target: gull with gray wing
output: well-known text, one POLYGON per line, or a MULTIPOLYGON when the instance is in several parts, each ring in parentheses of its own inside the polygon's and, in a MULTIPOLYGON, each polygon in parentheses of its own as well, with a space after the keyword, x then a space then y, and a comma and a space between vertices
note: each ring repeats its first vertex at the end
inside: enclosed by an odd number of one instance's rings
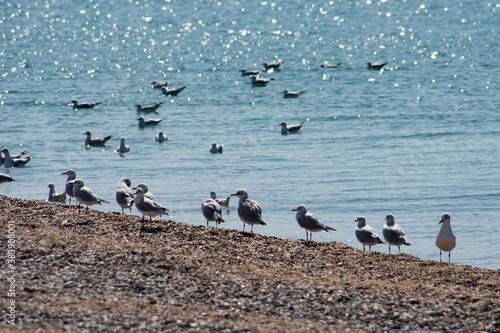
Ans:
POLYGON ((374 228, 366 224, 366 219, 364 216, 360 216, 354 221, 359 223, 358 224, 355 230, 355 234, 358 240, 363 246, 363 250, 365 251, 365 245, 369 245, 369 250, 370 252, 373 245, 384 243, 380 237, 377 234, 374 228))
POLYGON ((238 214, 241 220, 244 224, 243 232, 245 229, 245 224, 251 224, 251 232, 253 232, 253 225, 267 225, 262 219, 262 209, 256 201, 249 199, 248 191, 242 189, 237 192, 231 195, 239 198, 238 209, 238 214))
POLYGON ((385 240, 389 245, 389 255, 391 252, 391 245, 398 247, 400 254, 401 252, 400 248, 402 244, 408 246, 412 245, 406 240, 406 237, 402 227, 400 225, 396 224, 394 215, 390 213, 386 215, 386 222, 383 228, 383 236, 385 240))
POLYGON ((312 232, 327 231, 332 230, 337 231, 333 227, 326 226, 320 222, 318 218, 315 214, 308 212, 308 211, 305 205, 301 205, 291 211, 297 211, 296 215, 296 219, 299 225, 306 230, 306 240, 312 240, 312 232), (310 239, 308 236, 308 231, 310 234, 310 239))
POLYGON ((124 177, 119 180, 116 191, 116 201, 122 209, 122 214, 124 213, 124 209, 127 208, 131 211, 129 212, 132 213, 132 207, 134 203, 134 193, 130 187, 131 186, 131 182, 129 178, 124 177))

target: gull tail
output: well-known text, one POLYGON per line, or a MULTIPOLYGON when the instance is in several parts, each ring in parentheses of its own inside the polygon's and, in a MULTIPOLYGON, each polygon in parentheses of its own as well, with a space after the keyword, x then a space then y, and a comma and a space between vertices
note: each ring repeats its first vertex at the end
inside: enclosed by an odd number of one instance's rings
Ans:
POLYGON ((336 231, 337 231, 337 230, 331 227, 327 226, 326 225, 325 231, 331 230, 336 231))
POLYGON ((226 221, 220 217, 218 219, 217 217, 216 223, 222 223, 226 221))
POLYGON ((384 243, 382 244, 387 244, 383 241, 382 240, 379 236, 378 238, 378 243, 380 244, 384 243))
POLYGON ((98 204, 107 203, 111 203, 109 201, 102 199, 99 198, 98 200, 98 204))

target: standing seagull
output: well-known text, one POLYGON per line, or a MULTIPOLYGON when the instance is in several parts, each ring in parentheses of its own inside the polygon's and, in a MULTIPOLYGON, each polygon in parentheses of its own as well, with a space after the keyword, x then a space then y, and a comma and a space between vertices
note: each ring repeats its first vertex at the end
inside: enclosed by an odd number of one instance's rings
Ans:
POLYGON ((223 222, 226 222, 222 218, 221 208, 219 204, 215 200, 211 199, 207 199, 202 202, 201 209, 203 214, 207 221, 207 228, 209 225, 209 221, 215 221, 217 228, 217 225, 223 222))
POLYGON ((130 213, 132 213, 132 207, 134 203, 134 193, 130 187, 131 183, 130 179, 124 177, 119 180, 116 191, 116 201, 122 209, 122 215, 124 212, 125 207, 130 209, 130 213))
POLYGON ((374 229, 366 224, 366 219, 364 216, 360 216, 354 221, 358 223, 355 232, 357 238, 360 243, 363 244, 363 249, 365 252, 365 245, 369 245, 369 252, 372 246, 377 244, 384 243, 378 235, 374 229))
POLYGON ((67 175, 66 185, 65 187, 65 191, 69 197, 69 204, 67 205, 71 205, 71 198, 74 197, 73 188, 74 190, 74 184, 71 184, 70 182, 76 179, 76 173, 73 169, 69 169, 68 171, 62 173, 62 175, 67 175))
POLYGON ((453 233, 450 222, 451 222, 451 216, 447 213, 443 213, 440 221, 441 227, 440 231, 436 239, 436 245, 440 250, 440 261, 442 261, 442 251, 449 252, 449 262, 451 262, 451 252, 456 246, 456 238, 453 233))
POLYGON ((169 89, 165 88, 166 87, 161 88, 162 94, 168 96, 177 96, 180 92, 186 88, 186 86, 184 86, 182 87, 169 89))
POLYGON ((211 191, 210 193, 211 199, 215 200, 220 206, 223 206, 228 207, 230 201, 230 197, 228 197, 225 199, 223 199, 217 198, 217 195, 215 191, 211 191))
POLYGON ((77 99, 73 100, 68 104, 72 104, 74 109, 88 109, 93 108, 98 105, 102 104, 104 102, 88 102, 78 103, 77 99))
POLYGON ((15 179, 14 179, 8 175, 3 173, 0 173, 0 184, 4 183, 9 182, 15 181, 15 179))
POLYGON ((10 154, 8 148, 4 147, 0 152, 4 153, 5 157, 5 166, 6 168, 17 167, 23 167, 30 161, 32 157, 30 156, 22 156, 17 159, 13 159, 10 154))
POLYGON ((122 137, 120 139, 120 145, 117 150, 120 153, 130 152, 130 148, 129 146, 125 144, 125 139, 126 138, 122 137))
POLYGON ((389 245, 389 255, 391 252, 391 245, 398 247, 400 253, 400 248, 403 244, 408 246, 412 245, 406 240, 405 234, 401 226, 395 223, 395 218, 393 214, 386 214, 386 223, 383 227, 383 236, 385 240, 389 245))
POLYGON ((332 230, 336 231, 336 229, 326 226, 321 223, 316 215, 309 212, 308 211, 305 205, 301 205, 297 208, 292 210, 297 212, 296 215, 296 219, 299 225, 306 230, 306 241, 308 240, 312 240, 312 232, 327 231, 332 230), (310 239, 308 237, 308 230, 310 233, 310 239))
POLYGON ((147 120, 142 116, 136 119, 137 121, 138 119, 138 126, 141 127, 149 126, 153 126, 157 125, 166 118, 151 119, 147 119, 147 120))
POLYGON ((137 108, 137 112, 144 112, 146 113, 155 112, 159 109, 158 108, 164 103, 162 102, 159 103, 154 105, 150 105, 144 106, 140 103, 138 103, 134 106, 137 108))
POLYGON ((168 212, 174 212, 164 207, 155 201, 149 199, 144 196, 144 190, 139 187, 136 190, 135 195, 134 202, 138 211, 143 214, 142 221, 144 221, 145 215, 149 216, 151 221, 153 217, 160 215, 169 215, 168 212))
POLYGON ((282 121, 284 122, 280 123, 281 129, 281 134, 285 135, 289 133, 297 133, 301 128, 304 124, 305 122, 300 123, 300 124, 291 125, 287 125, 286 122, 282 121))
POLYGON ((159 130, 155 138, 155 141, 161 143, 168 140, 168 138, 163 132, 163 131, 159 130))
POLYGON ((147 185, 143 183, 141 183, 131 190, 136 190, 139 188, 141 188, 143 191, 143 195, 146 196, 144 197, 153 201, 156 201, 156 199, 154 195, 150 192, 147 185))
POLYGON ((79 179, 76 179, 69 182, 74 185, 73 191, 75 198, 79 204, 79 209, 81 204, 87 205, 87 210, 90 205, 106 203, 110 202, 103 199, 98 198, 90 188, 86 187, 83 180, 79 179))
POLYGON ((245 224, 251 224, 251 232, 253 232, 253 225, 257 224, 258 225, 267 225, 262 219, 262 210, 256 201, 249 199, 249 196, 246 190, 242 189, 236 193, 230 195, 239 197, 238 214, 241 220, 244 224, 244 232, 245 230, 245 224))
POLYGON ((87 131, 82 134, 86 135, 85 144, 85 146, 104 146, 108 140, 110 140, 113 136, 114 135, 109 135, 103 138, 98 138, 92 139, 92 133, 89 131, 87 131))
POLYGON ((60 193, 56 193, 55 191, 55 187, 53 183, 51 183, 48 185, 49 191, 49 193, 47 201, 50 202, 56 202, 65 203, 66 199, 66 192, 60 193))
POLYGON ((307 91, 295 91, 297 92, 290 91, 286 89, 285 89, 283 93, 283 97, 286 98, 297 98, 303 94, 307 91))

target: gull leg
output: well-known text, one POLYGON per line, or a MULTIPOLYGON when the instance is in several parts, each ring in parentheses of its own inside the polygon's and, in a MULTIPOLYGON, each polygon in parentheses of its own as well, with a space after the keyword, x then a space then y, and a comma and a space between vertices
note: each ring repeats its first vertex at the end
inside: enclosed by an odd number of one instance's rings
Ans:
POLYGON ((391 252, 391 245, 389 243, 389 256, 391 252))

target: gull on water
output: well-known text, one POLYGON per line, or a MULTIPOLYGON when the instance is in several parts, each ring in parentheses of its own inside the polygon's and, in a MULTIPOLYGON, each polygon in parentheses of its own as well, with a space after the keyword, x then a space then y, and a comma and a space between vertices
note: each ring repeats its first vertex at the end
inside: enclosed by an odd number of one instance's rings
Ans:
POLYGON ((140 183, 135 187, 131 190, 136 190, 139 188, 141 188, 143 191, 144 196, 150 200, 155 201, 156 201, 156 199, 154 195, 150 192, 147 185, 143 183, 140 183))
POLYGON ((341 62, 334 64, 321 64, 320 67, 325 68, 336 68, 338 67, 343 63, 341 62))
POLYGON ((279 124, 281 127, 281 134, 285 135, 289 133, 297 133, 305 123, 306 122, 303 122, 299 124, 291 125, 287 125, 284 121, 279 124))
POLYGON ((223 151, 223 145, 221 144, 216 144, 214 141, 211 146, 210 151, 213 154, 222 153, 223 151))
POLYGON ((332 230, 337 231, 333 227, 326 226, 320 222, 318 218, 315 214, 308 212, 308 211, 305 205, 301 205, 291 211, 297 211, 296 215, 296 219, 300 227, 304 228, 306 231, 306 240, 312 240, 312 232, 327 231, 332 230), (310 237, 308 237, 308 232, 310 233, 310 237))
POLYGON ((263 78, 259 78, 256 76, 250 76, 252 83, 253 86, 261 86, 259 87, 267 86, 268 83, 274 80, 274 78, 268 79, 263 78))
POLYGON ((32 157, 30 156, 22 156, 18 158, 14 159, 12 157, 9 152, 8 148, 5 147, 0 150, 0 152, 4 153, 5 157, 4 161, 4 165, 6 168, 17 167, 23 167, 30 161, 32 157))
POLYGON ((211 191, 210 193, 211 199, 215 200, 220 206, 223 206, 228 207, 230 201, 230 197, 228 197, 225 199, 223 199, 217 198, 217 195, 215 191, 211 191))
MULTIPOLYGON (((30 151, 27 150, 25 150, 15 154, 10 154, 11 158, 14 160, 19 159, 23 157, 30 151)), ((4 164, 5 162, 5 157, 2 156, 2 154, 0 154, 0 165, 4 164)))
POLYGON ((16 180, 14 179, 10 176, 6 174, 2 173, 0 173, 0 184, 14 181, 16 180))
POLYGON ((137 210, 143 215, 142 220, 143 222, 146 215, 150 217, 150 222, 153 217, 160 215, 169 215, 168 212, 174 212, 164 207, 155 201, 145 197, 143 188, 138 187, 136 189, 134 201, 137 210))
POLYGON ((408 246, 412 245, 406 240, 406 237, 402 227, 400 225, 396 224, 394 215, 390 213, 386 215, 386 222, 383 228, 383 236, 385 240, 389 245, 389 255, 391 252, 391 245, 398 247, 400 254, 401 252, 400 248, 402 244, 408 246))
POLYGON ((104 146, 108 140, 110 140, 114 135, 112 134, 107 136, 103 138, 92 138, 92 133, 89 131, 87 131, 82 134, 86 135, 85 144, 85 146, 104 146))
POLYGON ((384 66, 388 64, 390 62, 380 63, 375 63, 367 62, 367 67, 368 69, 377 70, 381 70, 384 66))
POLYGON ((243 232, 245 229, 245 224, 251 224, 251 232, 253 232, 253 225, 267 225, 262 219, 262 210, 256 201, 249 199, 248 191, 242 189, 235 193, 230 195, 239 197, 238 210, 238 214, 241 220, 244 224, 243 232))
POLYGON ((168 138, 163 132, 163 131, 159 130, 155 138, 155 141, 161 143, 168 140, 168 138))
POLYGON ((183 87, 169 89, 165 88, 166 87, 161 88, 162 94, 168 96, 177 96, 180 92, 186 88, 186 86, 181 86, 183 87))
POLYGON ((240 71, 242 76, 248 76, 252 75, 256 76, 262 72, 259 70, 249 70, 243 69, 241 70, 240 71))
POLYGON ((122 214, 124 213, 124 209, 126 208, 130 209, 130 213, 132 213, 132 207, 134 203, 134 193, 130 187, 131 183, 130 179, 124 177, 119 180, 116 191, 116 201, 122 209, 122 214))
POLYGON ((67 104, 72 104, 74 109, 88 109, 93 108, 98 105, 102 104, 104 102, 89 102, 77 103, 79 102, 75 99, 69 103, 67 104))
POLYGON ((354 221, 359 223, 358 224, 355 230, 355 234, 358 240, 363 245, 363 249, 365 252, 365 245, 369 245, 369 251, 371 251, 371 247, 376 244, 385 243, 377 234, 374 228, 371 227, 366 224, 366 219, 364 216, 360 216, 354 221))
POLYGON ((47 201, 50 202, 54 202, 65 203, 66 201, 66 192, 58 193, 55 192, 55 187, 53 183, 51 183, 48 185, 49 191, 49 193, 47 201))
POLYGON ((129 146, 125 144, 125 139, 126 138, 122 137, 120 139, 120 145, 117 150, 117 152, 122 153, 130 152, 130 148, 129 146))
POLYGON ((156 112, 158 109, 163 103, 164 102, 160 102, 160 103, 152 105, 143 106, 141 103, 138 103, 134 106, 137 108, 137 112, 146 112, 144 113, 156 112))
POLYGON ((207 221, 207 226, 209 226, 209 222, 213 220, 216 224, 216 228, 218 226, 217 225, 226 221, 222 218, 221 207, 215 200, 211 199, 207 199, 202 202, 201 209, 203 214, 207 221))
POLYGON ((166 118, 151 119, 147 119, 147 120, 142 116, 136 119, 137 121, 138 119, 138 126, 141 127, 149 126, 153 126, 157 125, 166 118))
POLYGON ((297 98, 303 94, 307 91, 295 91, 297 92, 290 91, 286 89, 283 92, 283 97, 286 98, 297 98))
POLYGON ((275 70, 279 70, 282 64, 282 62, 278 61, 279 62, 275 62, 269 63, 265 62, 263 63, 264 69, 265 70, 267 71, 271 69, 275 70))
POLYGON ((441 228, 438 235, 436 239, 436 245, 440 250, 440 261, 442 261, 442 251, 449 252, 449 262, 451 262, 451 252, 456 246, 456 238, 452 231, 451 224, 451 216, 447 213, 443 213, 441 219, 439 223, 441 224, 441 228))
POLYGON ((65 191, 69 197, 69 204, 67 205, 71 205, 71 198, 74 197, 73 188, 74 190, 74 184, 73 184, 70 182, 76 179, 76 173, 73 169, 69 169, 68 171, 62 173, 62 175, 67 175, 66 185, 65 187, 65 191))
POLYGON ((170 81, 155 81, 157 80, 153 81, 150 83, 154 86, 152 87, 155 88, 160 89, 165 87, 168 86, 169 82, 170 81))
POLYGON ((80 210, 80 205, 82 204, 86 205, 87 211, 89 206, 96 204, 108 203, 110 202, 103 199, 98 198, 90 188, 86 187, 84 181, 80 179, 76 179, 69 182, 69 183, 74 185, 73 192, 75 198, 79 204, 78 207, 80 210))

